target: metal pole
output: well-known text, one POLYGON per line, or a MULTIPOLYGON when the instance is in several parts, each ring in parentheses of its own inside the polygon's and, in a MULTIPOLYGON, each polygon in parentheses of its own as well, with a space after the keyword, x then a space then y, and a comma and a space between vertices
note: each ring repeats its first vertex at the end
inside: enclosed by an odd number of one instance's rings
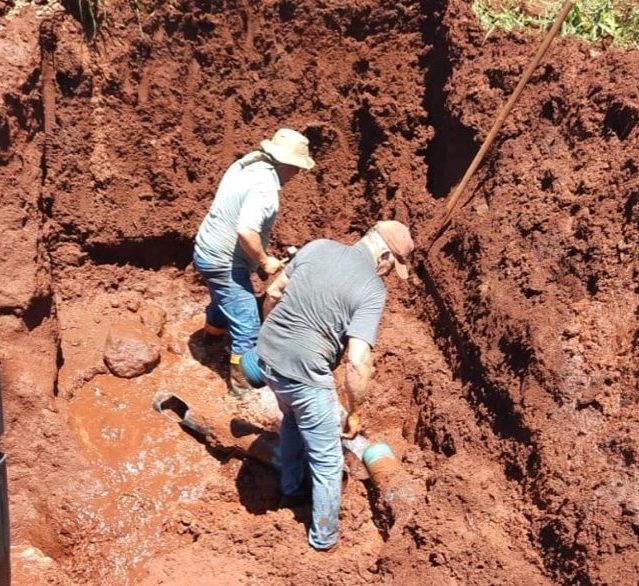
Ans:
POLYGON ((567 0, 551 28, 546 35, 534 58, 522 76, 517 86, 495 121, 489 133, 458 186, 446 201, 446 213, 441 225, 434 238, 428 248, 429 249, 435 241, 443 232, 450 219, 464 190, 490 147, 504 122, 520 95, 527 82, 545 54, 553 39, 558 33, 574 4, 574 0, 567 0))

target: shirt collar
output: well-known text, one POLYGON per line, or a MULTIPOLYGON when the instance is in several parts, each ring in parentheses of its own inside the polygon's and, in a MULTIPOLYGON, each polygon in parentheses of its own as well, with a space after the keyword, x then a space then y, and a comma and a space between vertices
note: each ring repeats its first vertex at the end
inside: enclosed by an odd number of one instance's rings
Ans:
POLYGON ((366 258, 370 261, 370 265, 374 268, 376 267, 375 259, 372 252, 368 246, 361 240, 355 244, 354 247, 362 252, 366 258))

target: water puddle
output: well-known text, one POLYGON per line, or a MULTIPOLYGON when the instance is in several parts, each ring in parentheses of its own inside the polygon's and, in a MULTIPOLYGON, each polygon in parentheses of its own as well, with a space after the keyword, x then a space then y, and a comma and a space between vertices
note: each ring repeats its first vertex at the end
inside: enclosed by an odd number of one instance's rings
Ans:
POLYGON ((85 529, 89 543, 86 547, 101 558, 99 543, 108 544, 107 572, 120 583, 127 583, 131 570, 158 551, 165 522, 180 504, 194 502, 201 498, 210 482, 219 478, 221 464, 199 443, 178 426, 153 410, 152 401, 155 392, 161 388, 177 391, 181 388, 199 389, 203 400, 215 400, 224 389, 223 382, 209 369, 190 359, 165 353, 160 366, 150 374, 134 379, 123 379, 108 375, 99 375, 81 389, 69 404, 71 424, 80 446, 94 470, 94 482, 87 490, 77 521, 85 529))

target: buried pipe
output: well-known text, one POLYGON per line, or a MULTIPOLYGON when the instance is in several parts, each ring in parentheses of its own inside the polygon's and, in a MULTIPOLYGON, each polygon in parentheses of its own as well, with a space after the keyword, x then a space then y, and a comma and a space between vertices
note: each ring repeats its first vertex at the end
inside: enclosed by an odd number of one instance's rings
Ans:
POLYGON ((418 497, 415 483, 412 478, 403 468, 387 443, 372 443, 363 452, 362 461, 379 495, 380 504, 387 510, 390 516, 392 529, 390 537, 401 532, 411 519, 415 511, 415 506, 418 497))
MULTIPOLYGON (((206 414, 195 412, 180 396, 160 390, 153 398, 153 407, 159 413, 202 436, 205 442, 216 449, 231 449, 280 471, 281 465, 279 442, 279 433, 264 430, 223 410, 207 412, 206 414)), ((388 444, 379 442, 372 443, 359 433, 355 438, 341 441, 346 451, 347 468, 353 468, 356 462, 364 465, 367 474, 354 475, 359 479, 369 478, 380 496, 382 505, 389 511, 394 526, 403 527, 412 514, 416 497, 411 477, 402 469, 400 461, 396 458, 388 444)))
MULTIPOLYGON (((346 457, 347 466, 354 468, 357 461, 362 462, 369 477, 379 493, 382 501, 390 511, 395 522, 400 516, 407 519, 411 512, 416 498, 411 479, 402 469, 400 461, 396 458, 388 444, 384 443, 371 443, 359 433, 352 440, 342 439, 342 446, 356 458, 354 462, 352 457, 346 457)), ((261 369, 259 366, 257 352, 253 349, 241 355, 240 363, 241 369, 251 385, 255 387, 264 386, 261 369)), ((346 420, 347 412, 342 407, 342 427, 346 420)))
POLYGON ((204 439, 207 444, 216 449, 232 449, 257 460, 277 470, 281 470, 281 465, 279 445, 279 435, 274 432, 267 431, 243 419, 222 411, 202 413, 196 412, 180 397, 171 393, 160 391, 153 398, 153 406, 155 410, 168 418, 193 431, 204 439))
POLYGON ((410 484, 406 484, 401 463, 395 456, 388 444, 384 443, 372 443, 363 451, 362 460, 374 484, 385 501, 390 503, 400 501, 411 504, 415 501, 415 495, 410 484))

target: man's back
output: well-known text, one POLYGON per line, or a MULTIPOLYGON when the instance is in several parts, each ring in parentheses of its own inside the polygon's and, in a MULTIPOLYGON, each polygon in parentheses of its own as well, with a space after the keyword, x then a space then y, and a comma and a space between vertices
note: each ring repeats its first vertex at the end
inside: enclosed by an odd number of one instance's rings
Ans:
POLYGON ((240 160, 232 164, 224 175, 216 193, 216 197, 201 225, 196 238, 196 250, 203 260, 218 268, 229 268, 234 264, 254 269, 254 263, 248 259, 238 243, 237 230, 240 225, 253 229, 260 234, 263 246, 267 245, 271 230, 279 205, 278 192, 280 184, 273 166, 265 162, 258 162, 243 168, 240 160))
POLYGON ((331 388, 333 384, 331 372, 343 348, 346 337, 357 337, 372 346, 375 342, 378 327, 385 301, 385 290, 382 280, 376 273, 374 259, 364 243, 348 246, 329 240, 317 240, 306 245, 297 255, 286 270, 289 280, 282 298, 265 321, 259 336, 257 351, 260 358, 280 374, 315 387, 331 388))

